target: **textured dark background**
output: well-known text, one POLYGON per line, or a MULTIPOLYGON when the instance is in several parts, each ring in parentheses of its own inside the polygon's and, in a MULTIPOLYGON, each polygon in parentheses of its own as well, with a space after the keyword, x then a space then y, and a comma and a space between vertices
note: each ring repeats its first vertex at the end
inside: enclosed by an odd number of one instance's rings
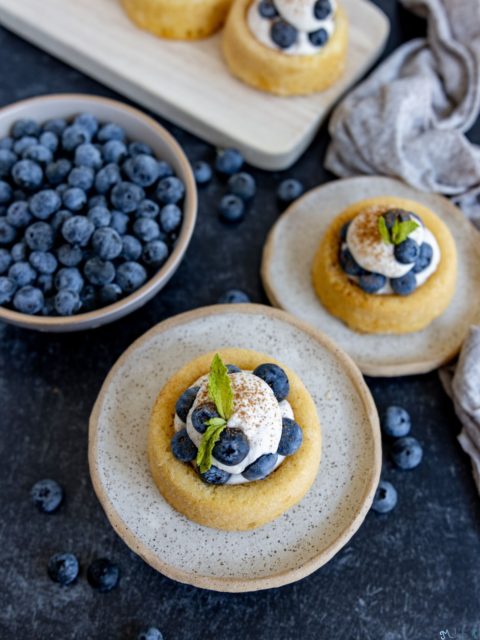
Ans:
MULTIPOLYGON (((178 584, 158 574, 128 549, 112 530, 92 490, 87 468, 87 422, 92 405, 106 373, 126 347, 154 324, 177 313, 214 302, 227 287, 244 288, 256 302, 267 302, 258 276, 262 244, 278 213, 274 193, 282 174, 254 171, 260 189, 250 213, 240 226, 228 229, 217 220, 216 205, 225 187, 217 181, 201 192, 198 224, 186 258, 168 286, 143 309, 109 327, 75 335, 40 335, 0 324, 0 493, 2 497, 0 528, 0 638, 128 640, 147 625, 159 625, 167 640, 308 639, 430 640, 448 629, 451 637, 469 640, 480 637, 480 502, 473 483, 469 463, 455 439, 460 426, 435 374, 405 379, 368 381, 380 409, 392 402, 400 402, 413 414, 414 432, 426 448, 424 461, 417 471, 402 473, 385 461, 384 475, 398 486, 399 505, 391 515, 380 517, 372 513, 347 547, 326 566, 297 584, 259 593, 232 595, 209 592, 178 584), (85 565, 95 556, 108 556, 122 567, 120 588, 104 596, 93 592, 85 580, 85 565), (30 485, 44 476, 59 479, 68 497, 58 513, 48 517, 36 512, 29 500, 30 485), (77 553, 83 570, 78 582, 69 588, 61 588, 46 577, 45 564, 51 554, 65 549, 77 553)), ((29 96, 66 91, 113 95, 109 90, 0 28, 0 104, 4 105, 29 96)), ((302 159, 287 174, 298 177, 310 188, 331 178, 321 167, 328 137, 324 127, 302 159)), ((390 0, 378 1, 393 23, 387 51, 424 32, 424 24, 390 0)), ((212 147, 167 123, 192 160, 213 157, 212 147)), ((480 142, 479 122, 471 137, 480 142)))

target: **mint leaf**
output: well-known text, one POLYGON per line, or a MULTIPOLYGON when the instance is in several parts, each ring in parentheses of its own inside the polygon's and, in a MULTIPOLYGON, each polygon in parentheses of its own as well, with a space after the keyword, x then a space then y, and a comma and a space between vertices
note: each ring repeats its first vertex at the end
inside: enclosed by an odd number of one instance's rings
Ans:
POLYGON ((418 223, 412 220, 402 221, 395 224, 392 230, 392 238, 393 244, 398 245, 405 241, 408 237, 413 231, 420 226, 418 223))
POLYGON ((204 473, 209 470, 212 465, 212 451, 221 434, 226 427, 226 421, 221 418, 211 418, 207 424, 209 425, 202 437, 197 453, 196 462, 199 469, 200 473, 204 473))
POLYGON ((228 375, 228 371, 219 354, 216 354, 212 361, 208 381, 208 393, 210 398, 214 403, 219 414, 224 420, 228 420, 231 416, 233 412, 233 392, 230 379, 228 375))
POLYGON ((381 237, 386 244, 392 244, 392 242, 390 238, 390 235, 384 216, 380 216, 378 219, 378 224, 377 222, 379 232, 381 237))

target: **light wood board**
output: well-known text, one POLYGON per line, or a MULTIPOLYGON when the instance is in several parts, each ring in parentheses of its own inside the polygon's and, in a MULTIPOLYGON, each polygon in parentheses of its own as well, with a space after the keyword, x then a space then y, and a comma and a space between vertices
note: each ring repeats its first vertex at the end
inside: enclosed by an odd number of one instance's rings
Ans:
POLYGON ((232 145, 241 148, 250 164, 269 170, 284 169, 291 165, 307 147, 319 126, 341 94, 362 76, 380 54, 389 31, 389 24, 385 15, 367 0, 342 0, 350 20, 350 45, 346 72, 340 81, 328 91, 308 97, 280 98, 251 89, 232 77, 224 64, 220 50, 220 35, 198 42, 178 42, 162 40, 137 28, 129 21, 118 0, 0 0, 0 23, 47 51, 155 112, 212 143, 221 146, 232 145))

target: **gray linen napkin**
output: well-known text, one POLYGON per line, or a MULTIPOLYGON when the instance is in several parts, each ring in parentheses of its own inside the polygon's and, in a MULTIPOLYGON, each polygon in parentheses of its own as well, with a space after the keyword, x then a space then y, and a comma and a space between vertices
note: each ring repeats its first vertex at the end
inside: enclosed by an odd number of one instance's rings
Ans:
POLYGON ((332 141, 327 153, 325 165, 335 174, 344 177, 359 174, 378 174, 395 176, 421 190, 437 192, 454 197, 468 216, 480 223, 480 147, 469 142, 465 134, 473 125, 480 111, 480 0, 400 0, 406 7, 427 19, 428 29, 427 38, 412 40, 401 46, 370 75, 367 80, 351 92, 335 110, 329 125, 332 141))

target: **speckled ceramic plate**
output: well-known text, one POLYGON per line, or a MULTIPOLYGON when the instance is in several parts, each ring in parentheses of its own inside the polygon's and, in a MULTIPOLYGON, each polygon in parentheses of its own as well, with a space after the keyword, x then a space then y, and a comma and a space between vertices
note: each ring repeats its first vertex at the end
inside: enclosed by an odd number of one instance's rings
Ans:
POLYGON ((449 361, 458 352, 470 325, 480 321, 480 235, 456 206, 442 196, 419 192, 397 180, 377 176, 352 178, 334 181, 309 192, 293 204, 279 219, 271 231, 264 250, 262 265, 262 280, 271 303, 293 314, 316 328, 321 329, 352 357, 364 374, 383 377, 426 373, 449 361), (413 199, 430 208, 448 225, 457 245, 459 261, 458 280, 454 298, 444 314, 421 332, 402 335, 365 335, 351 330, 322 306, 315 293, 311 281, 311 266, 321 238, 332 220, 345 208, 357 200, 385 195, 413 199))
POLYGON ((381 448, 377 413, 373 401, 360 373, 352 361, 326 337, 281 311, 258 305, 225 305, 208 307, 177 316, 158 325, 134 343, 118 361, 106 379, 91 416, 89 436, 89 464, 94 487, 112 525, 127 544, 157 570, 178 581, 220 591, 250 591, 280 586, 306 576, 327 562, 350 538, 361 524, 370 506, 379 477, 381 465, 381 448), (146 452, 149 415, 157 394, 174 372, 201 353, 227 346, 249 348, 271 354, 296 371, 306 385, 316 404, 322 426, 323 450, 318 476, 311 490, 299 504, 270 524, 250 532, 227 532, 203 527, 189 520, 169 506, 156 488, 149 471, 146 452))

